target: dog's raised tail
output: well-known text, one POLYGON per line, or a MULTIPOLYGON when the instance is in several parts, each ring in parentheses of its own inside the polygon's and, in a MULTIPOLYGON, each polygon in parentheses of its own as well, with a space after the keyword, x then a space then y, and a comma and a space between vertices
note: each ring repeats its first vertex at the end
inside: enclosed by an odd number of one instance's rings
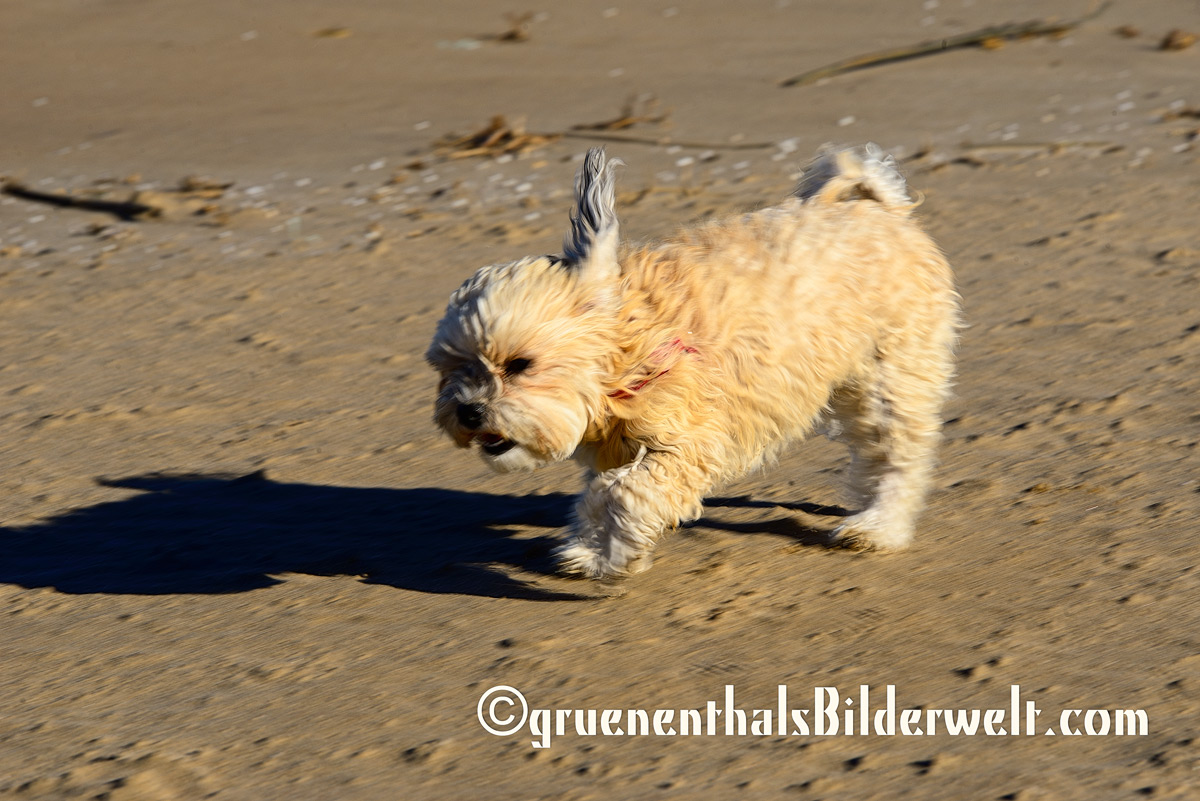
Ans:
POLYGON ((909 195, 905 179, 900 173, 892 156, 884 153, 877 145, 869 144, 862 148, 826 149, 805 169, 793 194, 806 203, 822 202, 827 203, 864 199, 877 201, 888 208, 903 211, 917 205, 909 195))

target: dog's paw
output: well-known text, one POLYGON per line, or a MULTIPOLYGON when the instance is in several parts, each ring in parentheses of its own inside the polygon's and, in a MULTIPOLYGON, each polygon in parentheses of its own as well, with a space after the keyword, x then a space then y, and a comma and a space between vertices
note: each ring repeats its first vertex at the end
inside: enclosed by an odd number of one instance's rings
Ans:
POLYGON ((557 547, 552 552, 561 574, 590 578, 603 578, 618 574, 611 567, 607 559, 589 548, 576 541, 570 541, 557 547))
POLYGON ((912 540, 912 529, 904 526, 889 526, 881 524, 874 516, 867 514, 859 514, 851 517, 842 525, 836 528, 832 534, 832 542, 852 550, 869 550, 883 552, 903 551, 908 548, 912 540))
POLYGON ((625 577, 646 571, 652 566, 652 556, 648 553, 637 556, 621 564, 617 564, 612 560, 596 552, 577 541, 570 541, 554 549, 553 555, 557 561, 559 571, 563 574, 598 579, 625 577))
POLYGON ((622 575, 637 575, 650 569, 653 563, 653 556, 649 553, 644 553, 630 560, 624 567, 622 571, 622 575))

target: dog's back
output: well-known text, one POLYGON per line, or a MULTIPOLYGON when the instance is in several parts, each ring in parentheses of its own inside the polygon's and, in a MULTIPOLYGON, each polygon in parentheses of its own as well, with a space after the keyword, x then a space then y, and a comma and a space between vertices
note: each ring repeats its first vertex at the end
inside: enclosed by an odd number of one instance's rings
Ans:
POLYGON ((686 228, 661 243, 622 253, 622 272, 635 295, 649 295, 660 319, 700 332, 720 338, 769 325, 803 328, 809 315, 814 333, 840 315, 869 316, 883 329, 906 325, 895 316, 907 316, 914 309, 902 300, 916 294, 918 306, 933 302, 954 306, 953 279, 945 258, 910 213, 916 206, 892 158, 873 145, 858 149, 826 150, 806 168, 793 194, 775 206, 686 228))

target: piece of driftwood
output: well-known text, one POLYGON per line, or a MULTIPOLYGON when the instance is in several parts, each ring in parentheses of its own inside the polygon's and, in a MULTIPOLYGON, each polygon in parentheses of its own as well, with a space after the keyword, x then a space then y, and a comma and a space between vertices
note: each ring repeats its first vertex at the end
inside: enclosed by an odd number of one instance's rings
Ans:
MULTIPOLYGON (((710 142, 676 138, 666 134, 641 136, 618 132, 627 126, 618 125, 624 118, 604 123, 581 126, 558 132, 532 133, 526 131, 523 120, 519 119, 511 123, 502 115, 495 115, 486 127, 469 135, 445 137, 435 145, 434 157, 451 160, 474 157, 524 153, 552 143, 562 138, 569 138, 662 146, 675 146, 687 149, 712 150, 759 150, 774 147, 772 142, 710 142)), ((408 165, 413 169, 423 169, 427 162, 417 160, 408 165)), ((655 121, 655 118, 638 119, 633 122, 655 121)))
POLYGON ((132 199, 125 201, 114 201, 38 191, 15 182, 5 182, 0 190, 3 194, 29 201, 43 203, 64 208, 71 208, 111 214, 124 221, 131 221, 154 215, 157 211, 156 207, 138 202, 132 199))
POLYGON ((557 134, 562 137, 661 146, 673 146, 689 149, 716 150, 749 150, 770 148, 774 144, 767 142, 745 142, 725 143, 678 139, 666 133, 655 135, 638 135, 623 132, 636 125, 646 124, 661 125, 669 119, 670 111, 657 113, 658 102, 655 97, 630 97, 618 117, 594 123, 577 124, 557 134))
POLYGON ((510 123, 504 115, 495 115, 485 127, 469 135, 458 137, 446 137, 437 144, 435 155, 450 159, 458 159, 479 156, 494 156, 527 152, 557 140, 560 134, 537 134, 526 132, 523 118, 510 123))
POLYGON ((1011 142, 977 143, 964 142, 961 146, 961 150, 975 152, 998 151, 1037 151, 1041 150, 1056 153, 1066 150, 1076 149, 1091 150, 1107 150, 1118 146, 1110 141, 1080 140, 1063 140, 1044 142, 1011 142))
POLYGON ((639 97, 635 95, 628 99, 617 117, 597 122, 572 125, 570 130, 583 131, 612 131, 623 130, 644 123, 660 125, 667 121, 670 115, 669 111, 657 113, 659 104, 658 100, 652 96, 639 97))
POLYGON ((723 150, 751 150, 766 149, 777 146, 770 142, 733 142, 725 143, 678 139, 668 135, 656 136, 638 136, 602 131, 573 129, 558 133, 560 137, 661 146, 673 146, 688 149, 723 150))
POLYGON ((857 70, 921 57, 954 49, 969 47, 995 48, 1005 40, 1022 39, 1043 36, 1059 36, 1100 15, 1111 4, 1111 0, 1106 0, 1078 19, 1066 21, 1038 20, 991 26, 943 39, 927 41, 914 45, 856 56, 796 75, 781 82, 780 87, 790 87, 810 84, 822 79, 857 70))

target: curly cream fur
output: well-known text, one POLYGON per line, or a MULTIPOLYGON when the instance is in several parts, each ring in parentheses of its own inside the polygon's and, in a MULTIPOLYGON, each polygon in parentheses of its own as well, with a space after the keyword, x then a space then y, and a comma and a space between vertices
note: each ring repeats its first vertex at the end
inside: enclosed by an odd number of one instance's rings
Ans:
POLYGON ((862 508, 837 531, 843 539, 868 547, 897 550, 909 544, 924 497, 940 429, 940 410, 952 378, 958 307, 951 271, 941 253, 914 221, 903 180, 878 150, 826 152, 808 169, 795 195, 771 208, 687 229, 656 245, 616 249, 611 167, 598 149, 591 151, 577 181, 568 262, 544 256, 482 269, 455 293, 426 357, 443 375, 434 419, 463 447, 480 442, 485 459, 499 470, 523 469, 575 456, 589 468, 588 486, 577 504, 569 540, 558 552, 563 569, 595 577, 633 573, 648 566, 655 541, 663 532, 700 515, 702 500, 720 484, 744 474, 827 422, 852 448, 851 489, 862 508))

